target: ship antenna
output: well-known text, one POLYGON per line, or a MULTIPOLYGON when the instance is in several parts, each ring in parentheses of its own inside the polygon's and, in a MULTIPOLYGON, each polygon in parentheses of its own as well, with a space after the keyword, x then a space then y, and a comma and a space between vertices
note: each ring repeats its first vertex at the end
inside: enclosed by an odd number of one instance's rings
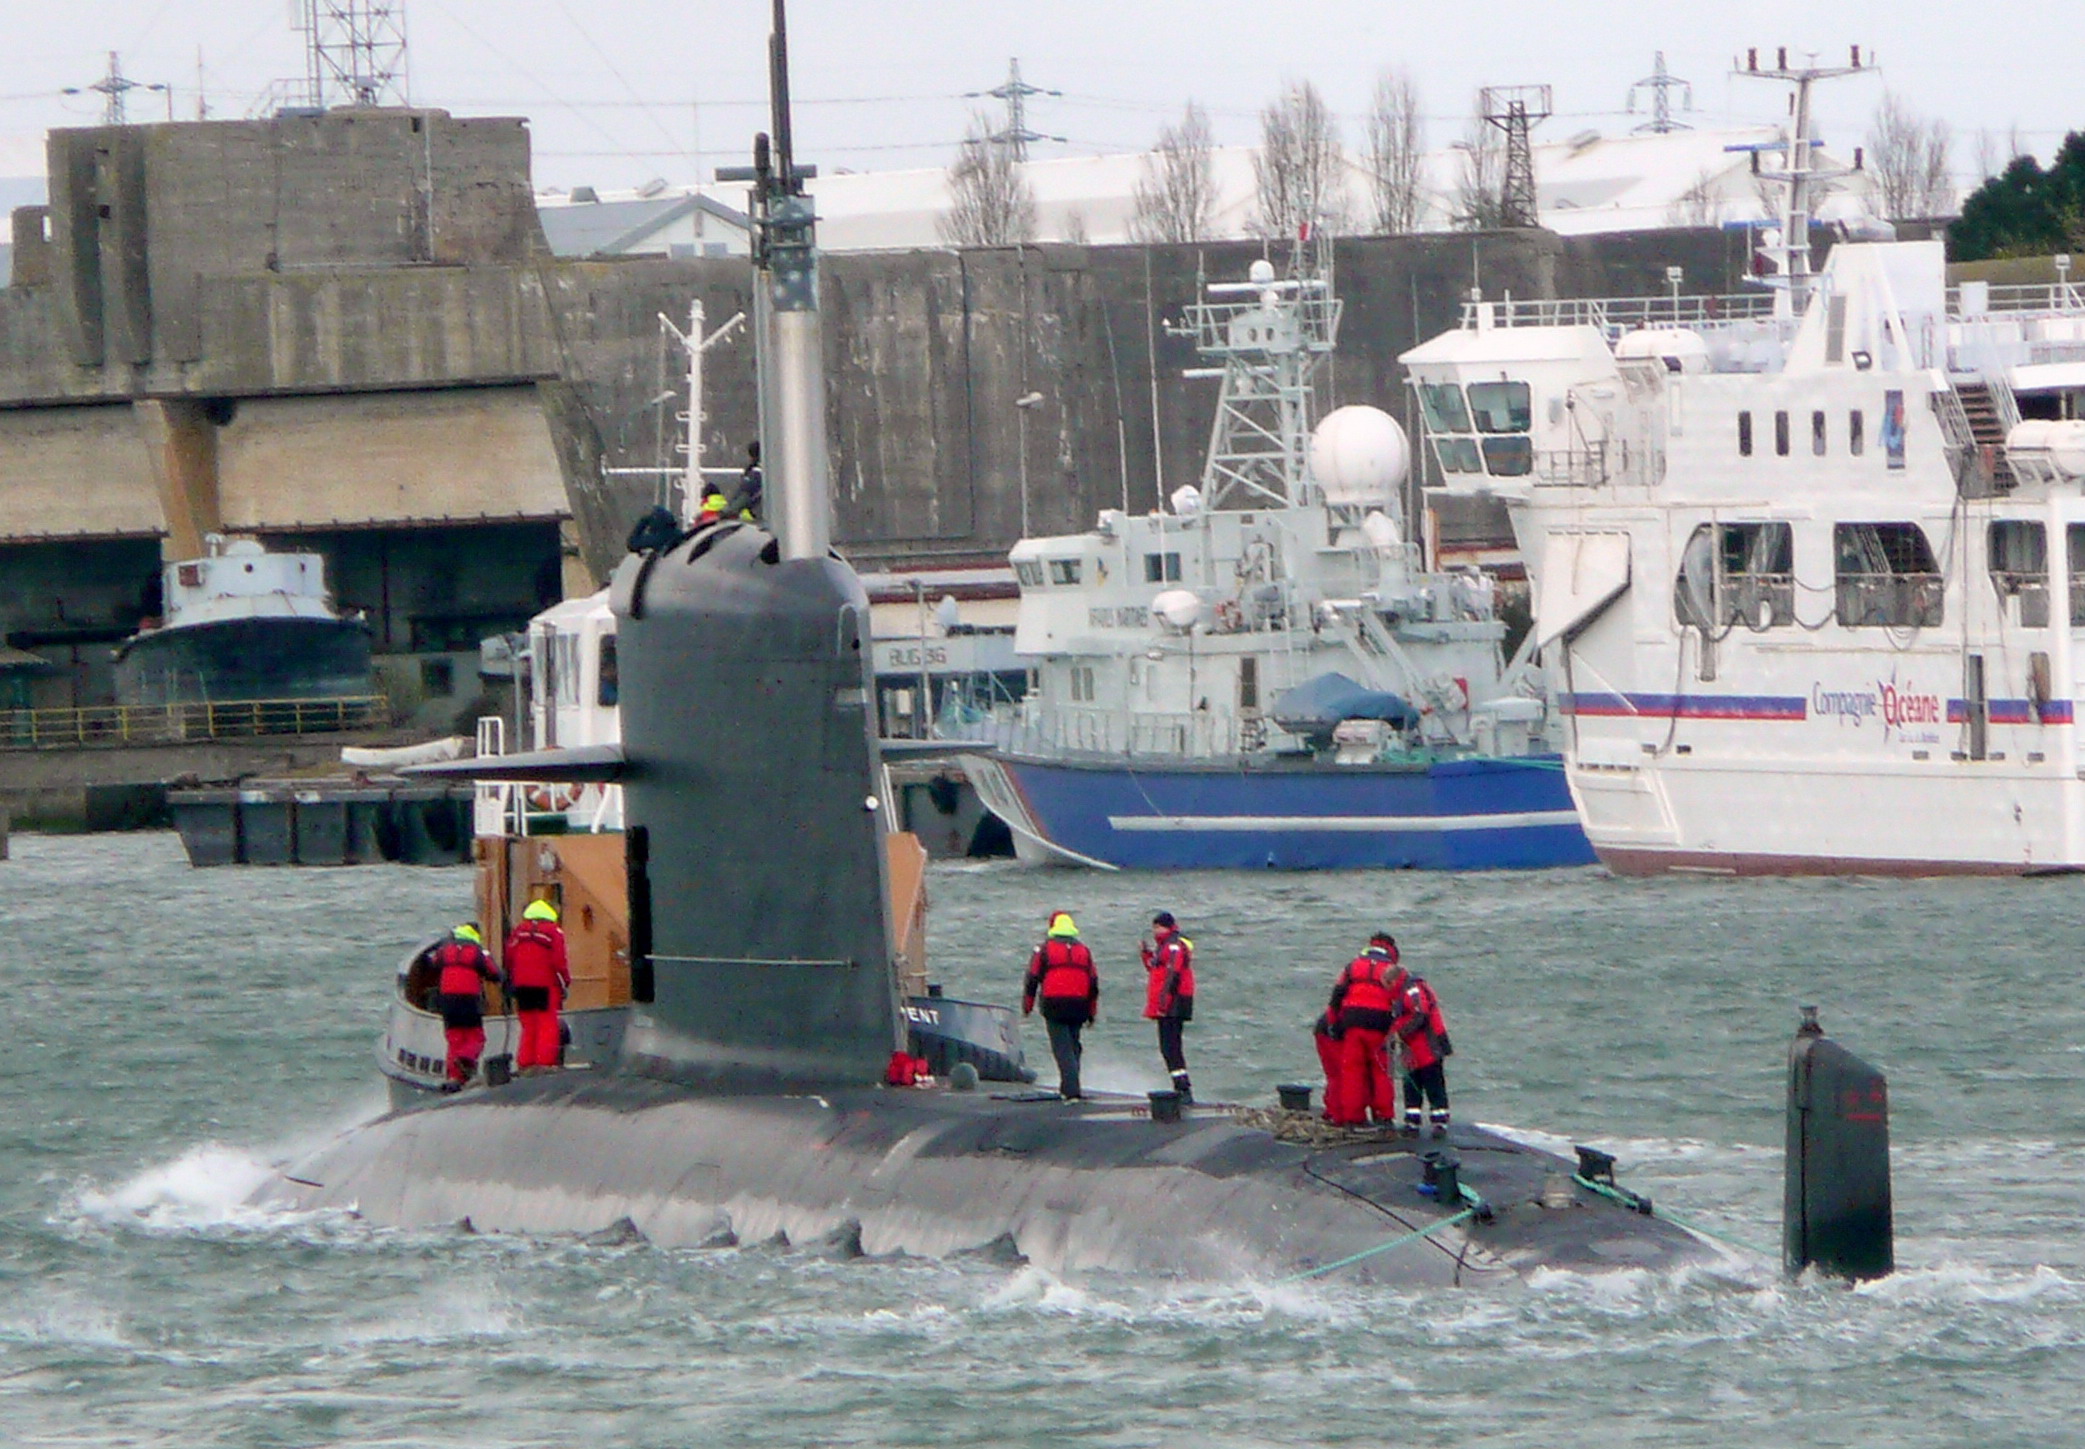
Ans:
POLYGON ((1815 134, 1810 93, 1816 81, 1860 74, 1874 69, 1872 54, 1864 58, 1860 46, 1850 47, 1848 65, 1828 66, 1790 63, 1788 47, 1778 47, 1773 64, 1761 66, 1758 48, 1749 49, 1733 72, 1739 76, 1793 83, 1796 88, 1792 103, 1793 125, 1786 145, 1784 169, 1771 173, 1760 169, 1758 146, 1731 148, 1752 150, 1755 175, 1785 183, 1781 242, 1769 249, 1781 262, 1781 278, 1768 284, 1785 288, 1787 315, 1802 315, 1814 284, 1809 236, 1815 184, 1849 173, 1845 169, 1815 166, 1814 150, 1821 144, 1815 134))
POLYGON ((773 0, 773 31, 770 38, 771 132, 756 136, 752 167, 718 168, 717 180, 750 182, 756 280, 752 321, 758 366, 762 460, 768 479, 768 512, 782 558, 823 558, 831 549, 831 506, 814 210, 802 184, 817 172, 794 161, 784 0, 773 0))

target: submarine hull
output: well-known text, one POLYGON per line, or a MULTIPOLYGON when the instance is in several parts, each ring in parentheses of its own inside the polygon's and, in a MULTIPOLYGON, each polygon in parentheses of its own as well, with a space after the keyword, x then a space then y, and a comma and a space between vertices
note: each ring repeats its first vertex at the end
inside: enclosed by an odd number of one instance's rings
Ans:
POLYGON ((718 1096, 628 1075, 527 1080, 379 1118, 287 1169, 255 1196, 264 1206, 349 1209, 380 1225, 423 1229, 468 1219, 477 1230, 588 1234, 627 1220, 661 1246, 838 1240, 869 1254, 936 1256, 1009 1249, 1052 1272, 1119 1271, 1217 1281, 1263 1281, 1309 1273, 1441 1223, 1451 1212, 1420 1192, 1424 1153, 1449 1145, 1461 1159, 1463 1183, 1487 1199, 1495 1220, 1454 1224, 1335 1269, 1337 1280, 1431 1287, 1510 1281, 1533 1269, 1674 1268, 1717 1256, 1691 1233, 1571 1186, 1564 1160, 1481 1129, 1458 1127, 1447 1144, 1389 1136, 1323 1145, 1287 1140, 1224 1109, 1199 1109, 1179 1123, 1158 1123, 1133 1099, 1078 1103, 933 1090, 850 1089, 795 1096, 718 1096))

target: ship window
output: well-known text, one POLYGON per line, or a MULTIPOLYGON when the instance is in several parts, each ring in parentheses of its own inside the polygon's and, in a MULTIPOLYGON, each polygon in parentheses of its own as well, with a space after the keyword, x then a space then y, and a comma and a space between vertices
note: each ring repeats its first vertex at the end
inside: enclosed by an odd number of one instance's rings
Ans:
POLYGON ((1074 558, 1058 558, 1048 560, 1048 567, 1051 583, 1056 584, 1075 585, 1081 581, 1081 560, 1074 558))
POLYGON ((1071 697, 1074 702, 1092 702, 1095 698, 1095 684, 1094 671, 1091 666, 1073 666, 1068 670, 1071 697))
POLYGON ((1438 433, 1466 433, 1471 431, 1471 424, 1460 387, 1453 384, 1421 384, 1418 390, 1428 430, 1438 433))
POLYGON ((1752 415, 1749 411, 1740 411, 1738 415, 1738 450, 1741 456, 1750 457, 1753 452, 1753 438, 1752 415))
POLYGON ((602 707, 616 707, 619 702, 619 681, 618 640, 616 635, 610 634, 602 636, 600 644, 597 702, 602 707))
POLYGON ((1827 424, 1825 412, 1819 410, 1812 413, 1812 450, 1814 456, 1824 456, 1827 451, 1827 424))
POLYGON ((2049 625, 2049 603, 2046 534, 2040 521, 2004 520, 1991 523, 1987 532, 1989 572, 2001 603, 2010 598, 2018 598, 2018 622, 2022 627, 2039 628, 2049 625))
POLYGON ((1177 552, 1144 554, 1145 582, 1167 582, 1178 581, 1181 576, 1181 555, 1177 552))
POLYGON ((1864 414, 1860 409, 1854 409, 1849 412, 1848 423, 1848 449, 1850 454, 1857 457, 1864 454, 1864 414))
POLYGON ((1447 473, 1472 473, 1482 471, 1475 440, 1466 437, 1436 435, 1434 439, 1437 455, 1443 471, 1447 473))
POLYGON ((1043 587, 1045 582, 1043 570, 1040 564, 1032 561, 1021 561, 1014 564, 1017 578, 1020 584, 1027 587, 1043 587))
POLYGON ((1758 630, 1791 625, 1795 618, 1792 526, 1785 522, 1701 524, 1687 542, 1675 587, 1674 610, 1682 626, 1720 630, 1739 625, 1758 630))
POLYGON ((1502 381, 1473 383, 1468 386, 1469 403, 1479 430, 1488 433, 1526 433, 1531 427, 1530 387, 1526 382, 1502 381))
POLYGON ((2067 542, 2070 608, 2070 622, 2073 627, 2085 627, 2085 524, 2072 523, 2067 527, 2067 542))
POLYGON ((1777 456, 1789 456, 1791 441, 1790 418, 1788 412, 1784 410, 1775 412, 1775 446, 1777 456))
POLYGON ((1524 476, 1532 471, 1533 452, 1530 438, 1524 434, 1510 436, 1486 437, 1481 440, 1484 459, 1488 470, 1493 476, 1524 476))
POLYGON ((1842 523, 1834 526, 1837 617, 1842 627, 1937 627, 1944 621, 1944 582, 1923 529, 1912 523, 1842 523))

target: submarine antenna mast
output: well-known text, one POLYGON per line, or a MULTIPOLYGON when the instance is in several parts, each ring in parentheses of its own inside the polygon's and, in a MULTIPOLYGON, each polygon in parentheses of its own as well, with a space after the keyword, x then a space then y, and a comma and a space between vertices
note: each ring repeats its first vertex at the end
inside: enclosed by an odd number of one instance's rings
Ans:
POLYGON ((817 172, 795 164, 789 98, 784 0, 773 0, 773 29, 769 42, 772 131, 756 136, 752 167, 718 169, 719 182, 751 181, 756 273, 754 328, 760 361, 758 382, 769 519, 783 559, 821 558, 830 551, 831 519, 825 389, 813 202, 802 185, 817 172))

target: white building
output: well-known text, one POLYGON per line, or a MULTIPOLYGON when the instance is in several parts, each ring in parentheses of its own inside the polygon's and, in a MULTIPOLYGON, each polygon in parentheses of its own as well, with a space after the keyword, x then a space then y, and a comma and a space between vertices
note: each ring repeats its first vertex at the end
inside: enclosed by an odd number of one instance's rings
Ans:
MULTIPOLYGON (((1679 226, 1766 222, 1773 214, 1778 187, 1755 174, 1754 160, 1769 173, 1780 163, 1781 131, 1773 126, 1606 136, 1591 130, 1536 144, 1533 157, 1540 223, 1563 235, 1583 235, 1679 226)), ((596 194, 590 187, 538 198, 546 230, 559 255, 742 255, 746 252, 743 197, 732 188, 672 189, 655 182, 644 192, 596 194)), ((939 226, 950 205, 945 167, 821 176, 809 184, 820 216, 819 243, 829 251, 918 249, 946 245, 939 226)), ((1024 168, 1037 205, 1037 241, 1113 244, 1131 241, 1136 189, 1151 160, 1144 153, 1034 160, 1024 168)), ((1253 147, 1223 147, 1212 150, 1212 239, 1252 237, 1257 199, 1253 147)), ((1453 230, 1467 153, 1453 147, 1428 154, 1422 166, 1419 231, 1453 230)), ((1870 173, 1844 176, 1819 208, 1819 218, 1872 236, 1878 189, 1870 173)), ((1349 152, 1342 201, 1346 232, 1367 233, 1373 205, 1362 159, 1349 152)), ((1850 160, 1820 151, 1814 164, 1822 170, 1843 167, 1850 160)))

